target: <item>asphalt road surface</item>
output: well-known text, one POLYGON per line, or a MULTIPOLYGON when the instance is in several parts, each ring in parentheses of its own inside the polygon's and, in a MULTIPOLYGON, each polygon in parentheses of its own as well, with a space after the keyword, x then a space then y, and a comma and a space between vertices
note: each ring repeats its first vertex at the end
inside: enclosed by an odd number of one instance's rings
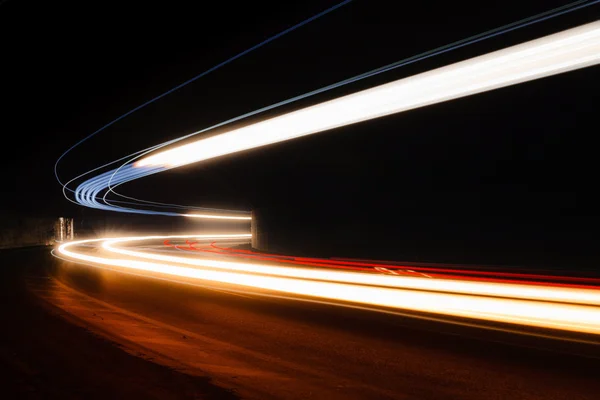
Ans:
POLYGON ((299 399, 597 399, 600 392, 600 346, 478 328, 279 297, 270 292, 232 292, 233 287, 213 286, 199 287, 95 268, 52 259, 48 249, 2 252, 3 324, 0 349, 4 390, 15 397, 34 398, 105 398, 109 397, 299 399))

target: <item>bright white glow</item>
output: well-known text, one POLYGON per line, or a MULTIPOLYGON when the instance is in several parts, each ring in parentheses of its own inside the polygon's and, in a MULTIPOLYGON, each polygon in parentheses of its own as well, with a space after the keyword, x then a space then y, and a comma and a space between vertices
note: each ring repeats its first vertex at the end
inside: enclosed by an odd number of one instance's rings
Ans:
POLYGON ((253 219, 249 216, 229 216, 221 215, 201 214, 184 214, 184 216, 189 217, 195 218, 212 219, 218 219, 237 220, 249 220, 253 219))
POLYGON ((367 120, 495 89, 594 65, 600 63, 600 21, 598 21, 532 41, 376 87, 273 118, 209 138, 200 140, 151 155, 138 161, 134 166, 156 166, 175 167, 287 140, 367 120))
MULTIPOLYGON (((244 262, 237 262, 175 256, 120 248, 114 244, 147 240, 147 237, 127 237, 107 240, 103 241, 102 247, 110 252, 133 257, 178 264, 192 265, 198 267, 204 267, 268 275, 335 282, 422 290, 505 297, 561 302, 600 305, 600 291, 577 288, 535 286, 515 284, 479 282, 441 279, 380 275, 310 268, 293 267, 287 266, 283 267, 244 262)), ((198 239, 198 235, 186 238, 198 239)))
MULTIPOLYGON (((271 276, 266 266, 249 263, 220 262, 216 260, 190 260, 199 262, 197 267, 181 266, 187 258, 148 253, 114 247, 116 243, 136 242, 157 239, 174 238, 153 236, 111 239, 100 239, 66 243, 58 248, 59 253, 72 259, 93 263, 143 271, 151 277, 154 273, 224 283, 326 299, 385 307, 405 309, 472 318, 591 333, 600 334, 600 308, 586 305, 567 304, 540 300, 534 301, 501 297, 488 297, 498 295, 499 291, 510 290, 503 295, 516 294, 519 288, 524 290, 535 289, 522 285, 509 285, 481 282, 472 286, 467 282, 418 278, 404 278, 399 281, 397 276, 380 276, 381 280, 363 284, 346 276, 358 275, 367 280, 372 275, 333 271, 329 277, 332 281, 315 280, 316 275, 301 276, 299 272, 305 273, 311 270, 293 268, 288 276, 280 276, 287 268, 282 268, 271 276), (72 251, 70 247, 102 241, 102 247, 109 252, 136 258, 130 259, 104 257, 72 251), (462 288, 467 290, 460 294, 435 291, 443 288, 444 284, 455 285, 450 291, 462 288), (407 290, 435 281, 436 287, 421 286, 421 290, 407 290), (416 287, 408 282, 417 282, 416 287)), ((532 294, 552 297, 552 292, 562 293, 566 288, 547 287, 541 292, 534 291, 522 295, 526 297, 532 294)), ((238 239, 240 235, 218 235, 232 239, 238 239)), ((201 238, 209 239, 216 235, 202 235, 201 238)), ((564 298, 558 294, 559 300, 564 298)))
MULTIPOLYGON (((440 279, 371 274, 310 268, 296 268, 247 262, 235 262, 203 258, 184 257, 141 251, 131 245, 142 241, 172 239, 250 239, 250 234, 235 235, 155 236, 90 240, 62 244, 58 249, 59 253, 73 260, 140 271, 149 276, 166 275, 217 282, 337 301, 363 304, 542 327, 600 334, 600 295, 598 291, 563 287, 477 282, 455 279, 440 279), (72 250, 72 247, 97 241, 109 256, 92 255, 72 250)), ((152 155, 141 160, 134 165, 175 167, 327 130, 346 125, 544 77, 600 63, 600 21, 540 39, 441 68, 320 104, 152 155)), ((206 214, 186 214, 193 218, 247 219, 252 217, 221 216, 206 214)))

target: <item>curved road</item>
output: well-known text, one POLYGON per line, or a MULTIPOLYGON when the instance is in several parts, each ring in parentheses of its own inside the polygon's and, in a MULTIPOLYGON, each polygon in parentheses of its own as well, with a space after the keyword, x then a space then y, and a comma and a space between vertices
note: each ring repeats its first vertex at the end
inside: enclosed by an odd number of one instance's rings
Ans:
MULTIPOLYGON (((29 289, 41 298, 65 311, 93 331, 118 343, 129 352, 190 375, 209 376, 219 386, 232 390, 242 398, 343 399, 595 399, 600 390, 600 350, 595 335, 571 333, 446 316, 444 322, 427 319, 434 315, 414 311, 391 314, 316 302, 303 296, 280 295, 275 292, 210 282, 176 283, 165 277, 149 277, 57 260, 52 268, 44 272, 52 279, 30 279, 29 289), (563 336, 570 340, 561 340, 547 336, 563 336), (526 335, 509 332, 514 330, 530 333, 526 335)), ((183 243, 178 248, 171 242, 154 241, 136 245, 158 254, 187 254, 186 247, 210 249, 209 243, 183 243)), ((97 255, 102 251, 90 246, 85 252, 97 255)), ((232 259, 229 255, 212 254, 211 258, 232 259)))

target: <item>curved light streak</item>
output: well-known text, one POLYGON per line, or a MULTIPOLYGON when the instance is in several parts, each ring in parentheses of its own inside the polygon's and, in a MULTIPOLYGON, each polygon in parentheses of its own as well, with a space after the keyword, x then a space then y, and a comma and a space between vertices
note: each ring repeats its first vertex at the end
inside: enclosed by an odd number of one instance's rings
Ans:
MULTIPOLYGON (((109 171, 113 175, 109 179, 104 181, 105 186, 101 189, 102 181, 93 177, 92 182, 88 180, 74 190, 68 188, 69 184, 90 173, 96 171, 140 153, 145 154, 143 150, 91 170, 72 179, 66 183, 62 182, 58 174, 58 166, 60 162, 68 153, 81 144, 124 118, 195 81, 206 75, 283 36, 351 2, 353 0, 345 0, 281 32, 222 62, 150 100, 120 116, 79 141, 64 152, 56 161, 54 167, 55 178, 63 187, 63 195, 67 200, 77 204, 93 208, 115 211, 132 213, 171 216, 181 216, 186 214, 171 212, 158 212, 150 210, 137 209, 130 207, 123 207, 111 204, 106 199, 106 192, 102 198, 102 202, 98 201, 101 192, 110 187, 111 179, 120 169, 109 171), (66 191, 72 191, 76 199, 71 201, 66 191)), ((170 141, 151 147, 145 150, 160 148, 184 139, 178 138, 170 141)), ((204 211, 215 211, 233 213, 248 213, 243 211, 231 210, 218 210, 205 208, 204 211)), ((190 210, 203 208, 176 205, 170 208, 182 208, 190 210)), ((141 174, 135 177, 121 181, 120 183, 145 176, 148 174, 141 174)), ((172 205, 161 203, 151 202, 155 206, 163 207, 172 205)), ((222 218, 212 215, 211 219, 248 219, 246 218, 222 218)), ((139 200, 135 203, 126 203, 139 206, 139 200)), ((105 173, 100 176, 106 178, 105 173)))
MULTIPOLYGON (((147 276, 167 275, 194 280, 209 281, 339 302, 413 311, 594 334, 600 334, 600 292, 589 289, 466 280, 411 277, 300 267, 279 266, 275 263, 236 262, 219 259, 173 256, 135 248, 142 241, 172 239, 250 239, 250 234, 226 235, 200 235, 154 236, 87 240, 60 244, 57 251, 68 259, 138 271, 147 276), (90 254, 73 248, 94 243, 100 244, 105 255, 90 254)), ((376 118, 594 65, 600 63, 600 22, 594 22, 556 34, 440 68, 309 107, 188 144, 156 153, 138 152, 139 160, 88 179, 77 187, 74 194, 77 202, 91 207, 116 211, 202 218, 249 220, 249 215, 217 215, 201 212, 196 213, 143 210, 108 204, 104 191, 138 178, 180 166, 316 133, 376 118)), ((151 151, 165 146, 154 146, 151 151)))
POLYGON ((513 285, 471 282, 467 281, 418 278, 405 278, 388 275, 375 275, 302 268, 294 268, 206 259, 191 259, 136 250, 132 250, 131 242, 179 238, 212 239, 218 237, 226 239, 248 238, 248 235, 197 235, 193 236, 157 236, 87 240, 65 243, 58 247, 59 254, 73 260, 134 270, 147 276, 166 275, 195 280, 210 281, 341 302, 424 312, 491 321, 595 334, 600 334, 600 307, 589 306, 588 301, 597 306, 597 292, 581 294, 581 290, 570 291, 565 288, 532 288, 525 285, 513 285), (72 249, 90 243, 99 243, 109 256, 90 255, 72 249), (127 248, 117 247, 116 244, 128 244, 127 248))
POLYGON ((186 214, 171 212, 142 210, 103 204, 98 201, 99 194, 110 185, 116 186, 129 181, 177 167, 292 139, 380 117, 550 76, 594 65, 600 63, 600 21, 588 24, 440 68, 309 107, 188 144, 149 155, 130 165, 102 174, 83 183, 76 189, 76 198, 79 203, 92 207, 123 212, 176 216, 186 214))
MULTIPOLYGON (((397 62, 360 75, 290 99, 232 119, 203 130, 195 132, 133 154, 80 175, 63 186, 63 194, 70 201, 65 191, 74 191, 67 188, 68 184, 90 173, 122 160, 130 158, 123 167, 132 161, 153 151, 198 134, 249 116, 304 98, 372 76, 437 55, 508 32, 586 7, 599 3, 600 0, 590 1, 583 0, 574 2, 534 16, 467 38, 397 62)), ((122 207, 112 203, 129 204, 134 205, 191 209, 202 209, 197 207, 175 205, 142 200, 116 193, 113 189, 124 182, 113 185, 112 178, 119 172, 122 167, 118 167, 113 173, 106 186, 106 190, 102 198, 103 205, 108 205, 112 211, 133 212, 131 207, 122 207), (106 197, 110 192, 134 202, 126 202, 115 200, 108 201, 106 197)), ((55 165, 55 173, 58 180, 56 168, 62 157, 80 143, 133 112, 191 82, 192 80, 185 83, 118 118, 78 143, 64 153, 55 165)), ((338 5, 290 29, 294 29, 310 20, 317 18, 347 3, 343 2, 338 5)), ((94 208, 99 204, 96 200, 82 204, 94 208)), ((158 215, 178 216, 183 214, 162 212, 158 215)), ((155 214, 154 210, 138 210, 138 213, 155 214)), ((143 173, 133 179, 135 179, 157 172, 143 173)), ((194 80, 211 71, 209 71, 197 76, 194 80)))
MULTIPOLYGON (((596 305, 600 305, 600 291, 588 289, 561 287, 542 287, 524 285, 436 279, 422 279, 418 277, 408 277, 361 273, 323 269, 275 266, 226 261, 164 255, 122 248, 115 245, 122 243, 129 243, 149 240, 148 237, 127 237, 103 240, 102 248, 112 253, 164 262, 189 265, 199 267, 206 267, 267 275, 354 284, 456 293, 478 295, 519 298, 524 299, 596 305)), ((204 236, 180 236, 179 239, 204 239, 204 236)), ((151 239, 172 239, 172 237, 155 237, 151 239)), ((249 236, 237 236, 243 238, 249 236)))
POLYGON ((600 21, 568 30, 403 79, 292 112, 218 135, 166 150, 145 157, 133 164, 137 168, 160 168, 169 169, 230 154, 321 132, 380 117, 488 91, 590 66, 600 63, 600 21))
POLYGON ((216 70, 255 50, 256 50, 273 41, 331 12, 351 2, 353 0, 345 0, 297 24, 255 45, 220 63, 184 82, 144 103, 137 107, 120 116, 79 141, 64 152, 57 160, 54 167, 54 171, 55 177, 60 184, 65 187, 58 174, 58 164, 68 153, 81 144, 121 120, 141 109, 178 90, 216 70))

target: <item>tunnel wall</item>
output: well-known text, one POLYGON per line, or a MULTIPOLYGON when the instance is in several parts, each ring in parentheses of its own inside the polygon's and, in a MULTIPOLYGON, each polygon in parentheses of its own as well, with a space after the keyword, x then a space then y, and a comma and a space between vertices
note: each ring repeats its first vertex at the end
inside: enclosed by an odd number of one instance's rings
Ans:
POLYGON ((0 215, 0 249, 4 249, 33 246, 50 245, 54 244, 54 235, 56 219, 52 218, 28 217, 19 217, 11 215, 0 215))

